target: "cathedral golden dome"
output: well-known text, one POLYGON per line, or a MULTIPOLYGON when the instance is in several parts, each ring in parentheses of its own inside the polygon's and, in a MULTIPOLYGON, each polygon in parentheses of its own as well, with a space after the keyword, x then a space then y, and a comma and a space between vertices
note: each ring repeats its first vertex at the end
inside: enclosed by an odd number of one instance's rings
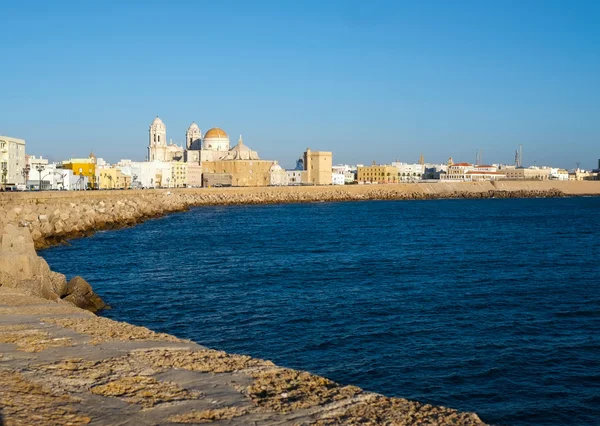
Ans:
POLYGON ((209 130, 208 130, 204 136, 205 139, 212 138, 227 138, 228 140, 228 136, 222 129, 214 127, 209 130))

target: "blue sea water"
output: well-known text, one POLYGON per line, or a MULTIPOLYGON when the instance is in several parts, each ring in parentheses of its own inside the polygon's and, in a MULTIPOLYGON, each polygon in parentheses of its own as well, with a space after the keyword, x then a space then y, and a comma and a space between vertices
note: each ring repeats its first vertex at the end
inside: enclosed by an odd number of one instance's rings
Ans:
POLYGON ((249 206, 204 207, 146 222, 133 228, 105 232, 40 252, 54 270, 85 277, 113 308, 104 315, 197 341, 209 347, 273 360, 279 365, 306 370, 372 391, 477 412, 484 421, 504 425, 600 425, 600 198, 385 201, 249 206))

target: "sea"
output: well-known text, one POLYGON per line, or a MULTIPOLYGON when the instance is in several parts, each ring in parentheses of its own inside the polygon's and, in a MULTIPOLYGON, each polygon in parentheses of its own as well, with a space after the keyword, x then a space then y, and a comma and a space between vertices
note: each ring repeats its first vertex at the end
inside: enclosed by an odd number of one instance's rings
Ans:
POLYGON ((82 275, 113 309, 102 312, 104 316, 190 339, 208 347, 270 360, 279 365, 308 371, 370 391, 478 413, 483 421, 499 425, 600 425, 600 198, 584 198, 387 201, 201 207, 146 222, 131 228, 103 232, 40 252, 54 270, 70 276, 82 275))

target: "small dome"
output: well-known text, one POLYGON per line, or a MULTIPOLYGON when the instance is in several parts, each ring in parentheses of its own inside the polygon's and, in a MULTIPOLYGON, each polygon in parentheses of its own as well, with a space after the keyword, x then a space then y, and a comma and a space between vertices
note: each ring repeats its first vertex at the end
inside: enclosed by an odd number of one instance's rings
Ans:
POLYGON ((258 160, 260 159, 256 151, 251 150, 248 146, 244 145, 241 135, 237 145, 230 149, 224 159, 229 160, 258 160))
POLYGON ((189 126, 188 131, 197 130, 199 130, 199 126, 194 122, 189 126))
POLYGON ((271 173, 276 172, 282 171, 282 167, 279 164, 275 163, 271 166, 270 171, 271 173))
POLYGON ((228 139, 228 135, 221 129, 216 127, 207 131, 205 135, 204 136, 205 139, 211 138, 228 139))

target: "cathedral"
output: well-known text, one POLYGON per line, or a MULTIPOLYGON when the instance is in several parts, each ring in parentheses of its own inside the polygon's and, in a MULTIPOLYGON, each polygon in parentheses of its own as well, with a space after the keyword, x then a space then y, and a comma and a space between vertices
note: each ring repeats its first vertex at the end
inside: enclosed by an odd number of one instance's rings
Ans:
POLYGON ((203 137, 201 129, 195 122, 190 125, 185 134, 185 148, 172 143, 166 144, 166 127, 160 118, 156 117, 150 126, 149 133, 148 161, 178 161, 183 160, 187 163, 198 164, 223 160, 260 160, 257 152, 244 145, 241 134, 237 144, 231 149, 229 137, 221 128, 210 128, 203 137))

